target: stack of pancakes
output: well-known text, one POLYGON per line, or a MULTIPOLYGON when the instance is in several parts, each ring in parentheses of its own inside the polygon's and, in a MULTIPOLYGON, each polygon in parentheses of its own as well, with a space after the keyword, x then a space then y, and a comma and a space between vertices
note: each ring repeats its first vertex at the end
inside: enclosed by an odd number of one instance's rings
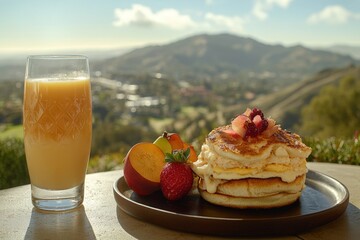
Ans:
POLYGON ((239 208, 268 208, 285 206, 294 202, 299 198, 304 187, 307 169, 306 166, 306 158, 311 154, 311 149, 304 144, 298 135, 279 128, 270 136, 261 135, 245 139, 229 134, 232 130, 230 125, 226 125, 212 130, 207 137, 205 142, 202 147, 197 161, 193 163, 192 168, 195 173, 199 176, 198 189, 202 197, 211 203, 223 206, 239 208))

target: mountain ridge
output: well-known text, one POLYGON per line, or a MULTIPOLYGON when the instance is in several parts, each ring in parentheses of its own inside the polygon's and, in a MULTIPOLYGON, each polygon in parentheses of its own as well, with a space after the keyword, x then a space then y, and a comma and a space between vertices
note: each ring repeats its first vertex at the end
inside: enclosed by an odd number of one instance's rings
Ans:
POLYGON ((213 35, 209 34, 201 34, 181 39, 177 41, 162 45, 153 45, 135 49, 118 57, 110 58, 98 63, 96 67, 105 72, 109 72, 114 74, 129 73, 155 73, 160 72, 171 76, 175 78, 185 79, 198 77, 201 78, 211 78, 215 79, 224 73, 234 76, 245 75, 249 72, 263 72, 268 71, 273 72, 278 76, 284 75, 288 76, 293 75, 301 76, 306 75, 313 74, 326 68, 339 67, 343 67, 353 64, 359 64, 360 62, 347 55, 335 53, 323 50, 313 49, 299 45, 288 47, 281 45, 272 45, 266 44, 248 37, 243 37, 227 33, 213 35))
MULTIPOLYGON (((103 51, 103 55, 94 51, 90 57, 92 72, 100 71, 111 76, 126 74, 153 74, 158 72, 173 79, 190 81, 199 83, 200 79, 206 79, 223 81, 227 79, 232 80, 254 80, 251 76, 258 75, 265 75, 262 73, 271 73, 273 82, 295 82, 305 77, 327 68, 337 68, 345 67, 351 64, 358 65, 360 61, 346 54, 335 53, 325 49, 315 49, 301 45, 287 46, 279 44, 269 44, 247 36, 240 36, 228 33, 214 34, 208 34, 204 33, 183 38, 166 44, 152 45, 133 49, 108 51, 103 51)), ((18 58, 17 62, 8 58, 0 60, 0 70, 2 74, 0 80, 19 79, 23 78, 25 58, 18 58)))
POLYGON ((319 49, 328 51, 352 56, 354 59, 359 60, 360 60, 360 45, 356 46, 357 45, 354 45, 337 44, 335 45, 326 47, 318 48, 319 49))

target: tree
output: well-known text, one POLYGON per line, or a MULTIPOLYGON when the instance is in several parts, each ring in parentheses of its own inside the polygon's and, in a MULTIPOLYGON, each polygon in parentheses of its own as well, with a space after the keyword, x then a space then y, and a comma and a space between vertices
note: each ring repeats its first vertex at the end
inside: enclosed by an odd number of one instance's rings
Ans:
POLYGON ((350 77, 344 77, 340 82, 338 86, 334 85, 326 86, 320 91, 319 95, 313 98, 309 105, 305 106, 302 110, 302 116, 300 130, 304 136, 312 136, 322 138, 327 138, 332 136, 339 137, 353 137, 356 132, 360 129, 360 80, 352 76, 350 77))

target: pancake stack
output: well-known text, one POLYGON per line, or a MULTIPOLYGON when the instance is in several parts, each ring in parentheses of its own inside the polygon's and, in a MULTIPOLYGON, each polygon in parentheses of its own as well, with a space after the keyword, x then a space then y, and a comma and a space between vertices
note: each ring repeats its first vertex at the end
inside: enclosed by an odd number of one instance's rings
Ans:
POLYGON ((293 203, 300 197, 301 193, 305 186, 305 182, 307 170, 306 165, 306 158, 311 154, 311 148, 307 147, 302 141, 299 135, 282 129, 277 125, 271 125, 271 130, 251 137, 241 136, 234 131, 234 126, 230 124, 225 126, 219 127, 211 131, 208 135, 202 147, 197 161, 193 163, 192 168, 199 178, 198 185, 198 189, 202 197, 209 202, 218 205, 236 208, 271 208, 284 206, 293 203))

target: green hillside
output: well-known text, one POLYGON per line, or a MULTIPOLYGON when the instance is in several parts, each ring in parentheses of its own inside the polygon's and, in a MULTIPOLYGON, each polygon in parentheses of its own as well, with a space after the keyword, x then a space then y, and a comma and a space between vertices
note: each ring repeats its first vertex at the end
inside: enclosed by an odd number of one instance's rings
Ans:
POLYGON ((3 129, 0 129, 0 141, 1 139, 12 138, 17 138, 22 139, 23 137, 23 129, 22 125, 18 125, 14 126, 8 126, 3 129))
MULTIPOLYGON (((349 66, 341 69, 330 69, 324 70, 311 77, 298 82, 270 94, 257 98, 248 105, 251 107, 260 107, 267 115, 272 117, 278 121, 284 128, 292 129, 294 125, 298 123, 302 107, 309 103, 312 98, 318 94, 322 87, 332 84, 337 84, 344 76, 353 76, 360 80, 360 67, 349 66)), ((234 114, 238 113, 238 110, 244 108, 243 106, 235 105, 226 109, 230 114, 234 114)))
POLYGON ((288 87, 280 90, 276 93, 261 97, 251 103, 252 106, 260 106, 267 111, 268 114, 279 121, 285 128, 292 128, 298 122, 300 111, 303 106, 309 103, 312 98, 319 93, 320 90, 325 86, 331 84, 337 84, 344 76, 352 76, 359 77, 360 67, 354 67, 352 66, 347 68, 341 69, 325 70, 320 72, 312 78, 306 79, 288 87))

